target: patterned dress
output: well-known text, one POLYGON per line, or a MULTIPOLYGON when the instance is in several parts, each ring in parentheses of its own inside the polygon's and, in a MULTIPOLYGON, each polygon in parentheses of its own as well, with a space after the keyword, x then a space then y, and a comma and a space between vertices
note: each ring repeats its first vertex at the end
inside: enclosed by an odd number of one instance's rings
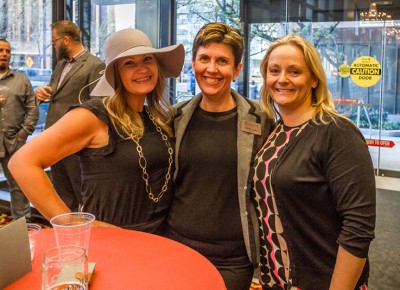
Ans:
POLYGON ((271 182, 271 176, 277 163, 279 158, 288 142, 297 137, 306 126, 308 122, 296 127, 287 127, 281 122, 277 126, 255 158, 255 165, 254 186, 258 217, 260 224, 260 250, 261 254, 260 265, 260 283, 268 289, 300 289, 292 285, 290 274, 290 263, 288 247, 283 234, 283 229, 271 182))

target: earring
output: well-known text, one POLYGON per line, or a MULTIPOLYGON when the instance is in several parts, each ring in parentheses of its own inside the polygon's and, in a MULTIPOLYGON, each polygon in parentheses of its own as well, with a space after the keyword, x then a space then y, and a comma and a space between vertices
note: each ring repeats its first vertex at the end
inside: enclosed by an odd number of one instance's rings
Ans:
POLYGON ((312 105, 314 108, 317 104, 318 100, 317 101, 316 89, 314 88, 312 88, 312 105))

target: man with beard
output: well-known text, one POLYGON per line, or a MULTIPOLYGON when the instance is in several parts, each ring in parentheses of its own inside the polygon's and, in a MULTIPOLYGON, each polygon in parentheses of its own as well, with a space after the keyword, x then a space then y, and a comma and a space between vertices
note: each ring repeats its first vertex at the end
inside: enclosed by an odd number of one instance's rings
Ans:
MULTIPOLYGON (((62 20, 52 24, 52 45, 54 46, 58 62, 51 77, 50 83, 47 86, 39 87, 36 92, 36 98, 40 101, 49 101, 49 107, 46 119, 45 129, 51 126, 63 116, 67 112, 69 107, 77 105, 86 101, 90 98, 89 94, 96 84, 96 80, 100 78, 105 65, 100 59, 92 55, 83 45, 81 41, 81 32, 77 26, 72 21, 62 20)), ((53 186, 64 202, 72 211, 77 211, 82 203, 81 188, 81 171, 77 155, 70 155, 51 166, 51 175, 53 186)))
POLYGON ((11 214, 14 220, 24 216, 29 223, 31 216, 30 204, 11 174, 8 169, 8 162, 13 154, 25 143, 27 138, 35 129, 38 119, 38 109, 35 103, 35 95, 31 84, 28 78, 24 75, 9 68, 11 53, 11 45, 6 39, 0 39, 0 162, 9 187, 11 199, 10 204, 11 214))

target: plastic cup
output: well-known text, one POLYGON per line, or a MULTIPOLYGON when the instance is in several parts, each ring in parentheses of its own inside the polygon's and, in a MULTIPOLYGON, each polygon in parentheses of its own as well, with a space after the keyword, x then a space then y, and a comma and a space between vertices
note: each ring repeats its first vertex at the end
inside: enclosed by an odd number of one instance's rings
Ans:
POLYGON ((31 261, 33 260, 35 252, 36 236, 39 232, 41 230, 41 226, 37 224, 31 223, 27 223, 27 228, 29 240, 30 250, 31 257, 31 261))
POLYGON ((69 289, 84 290, 88 289, 88 263, 85 248, 74 246, 62 246, 48 249, 45 254, 42 266, 42 290, 50 290, 69 289))
POLYGON ((53 217, 50 221, 55 233, 56 241, 58 247, 71 245, 74 246, 78 246, 84 248, 86 251, 86 256, 88 253, 89 245, 91 228, 95 218, 93 214, 82 212, 73 212, 69 213, 63 214, 53 217))

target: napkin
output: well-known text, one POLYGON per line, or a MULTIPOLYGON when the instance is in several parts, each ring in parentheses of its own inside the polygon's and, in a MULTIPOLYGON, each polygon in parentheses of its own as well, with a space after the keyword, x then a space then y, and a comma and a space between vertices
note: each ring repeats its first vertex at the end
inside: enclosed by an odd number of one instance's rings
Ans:
POLYGON ((2 289, 9 285, 32 270, 29 241, 25 217, 23 217, 13 222, 0 229, 0 289, 2 289))

